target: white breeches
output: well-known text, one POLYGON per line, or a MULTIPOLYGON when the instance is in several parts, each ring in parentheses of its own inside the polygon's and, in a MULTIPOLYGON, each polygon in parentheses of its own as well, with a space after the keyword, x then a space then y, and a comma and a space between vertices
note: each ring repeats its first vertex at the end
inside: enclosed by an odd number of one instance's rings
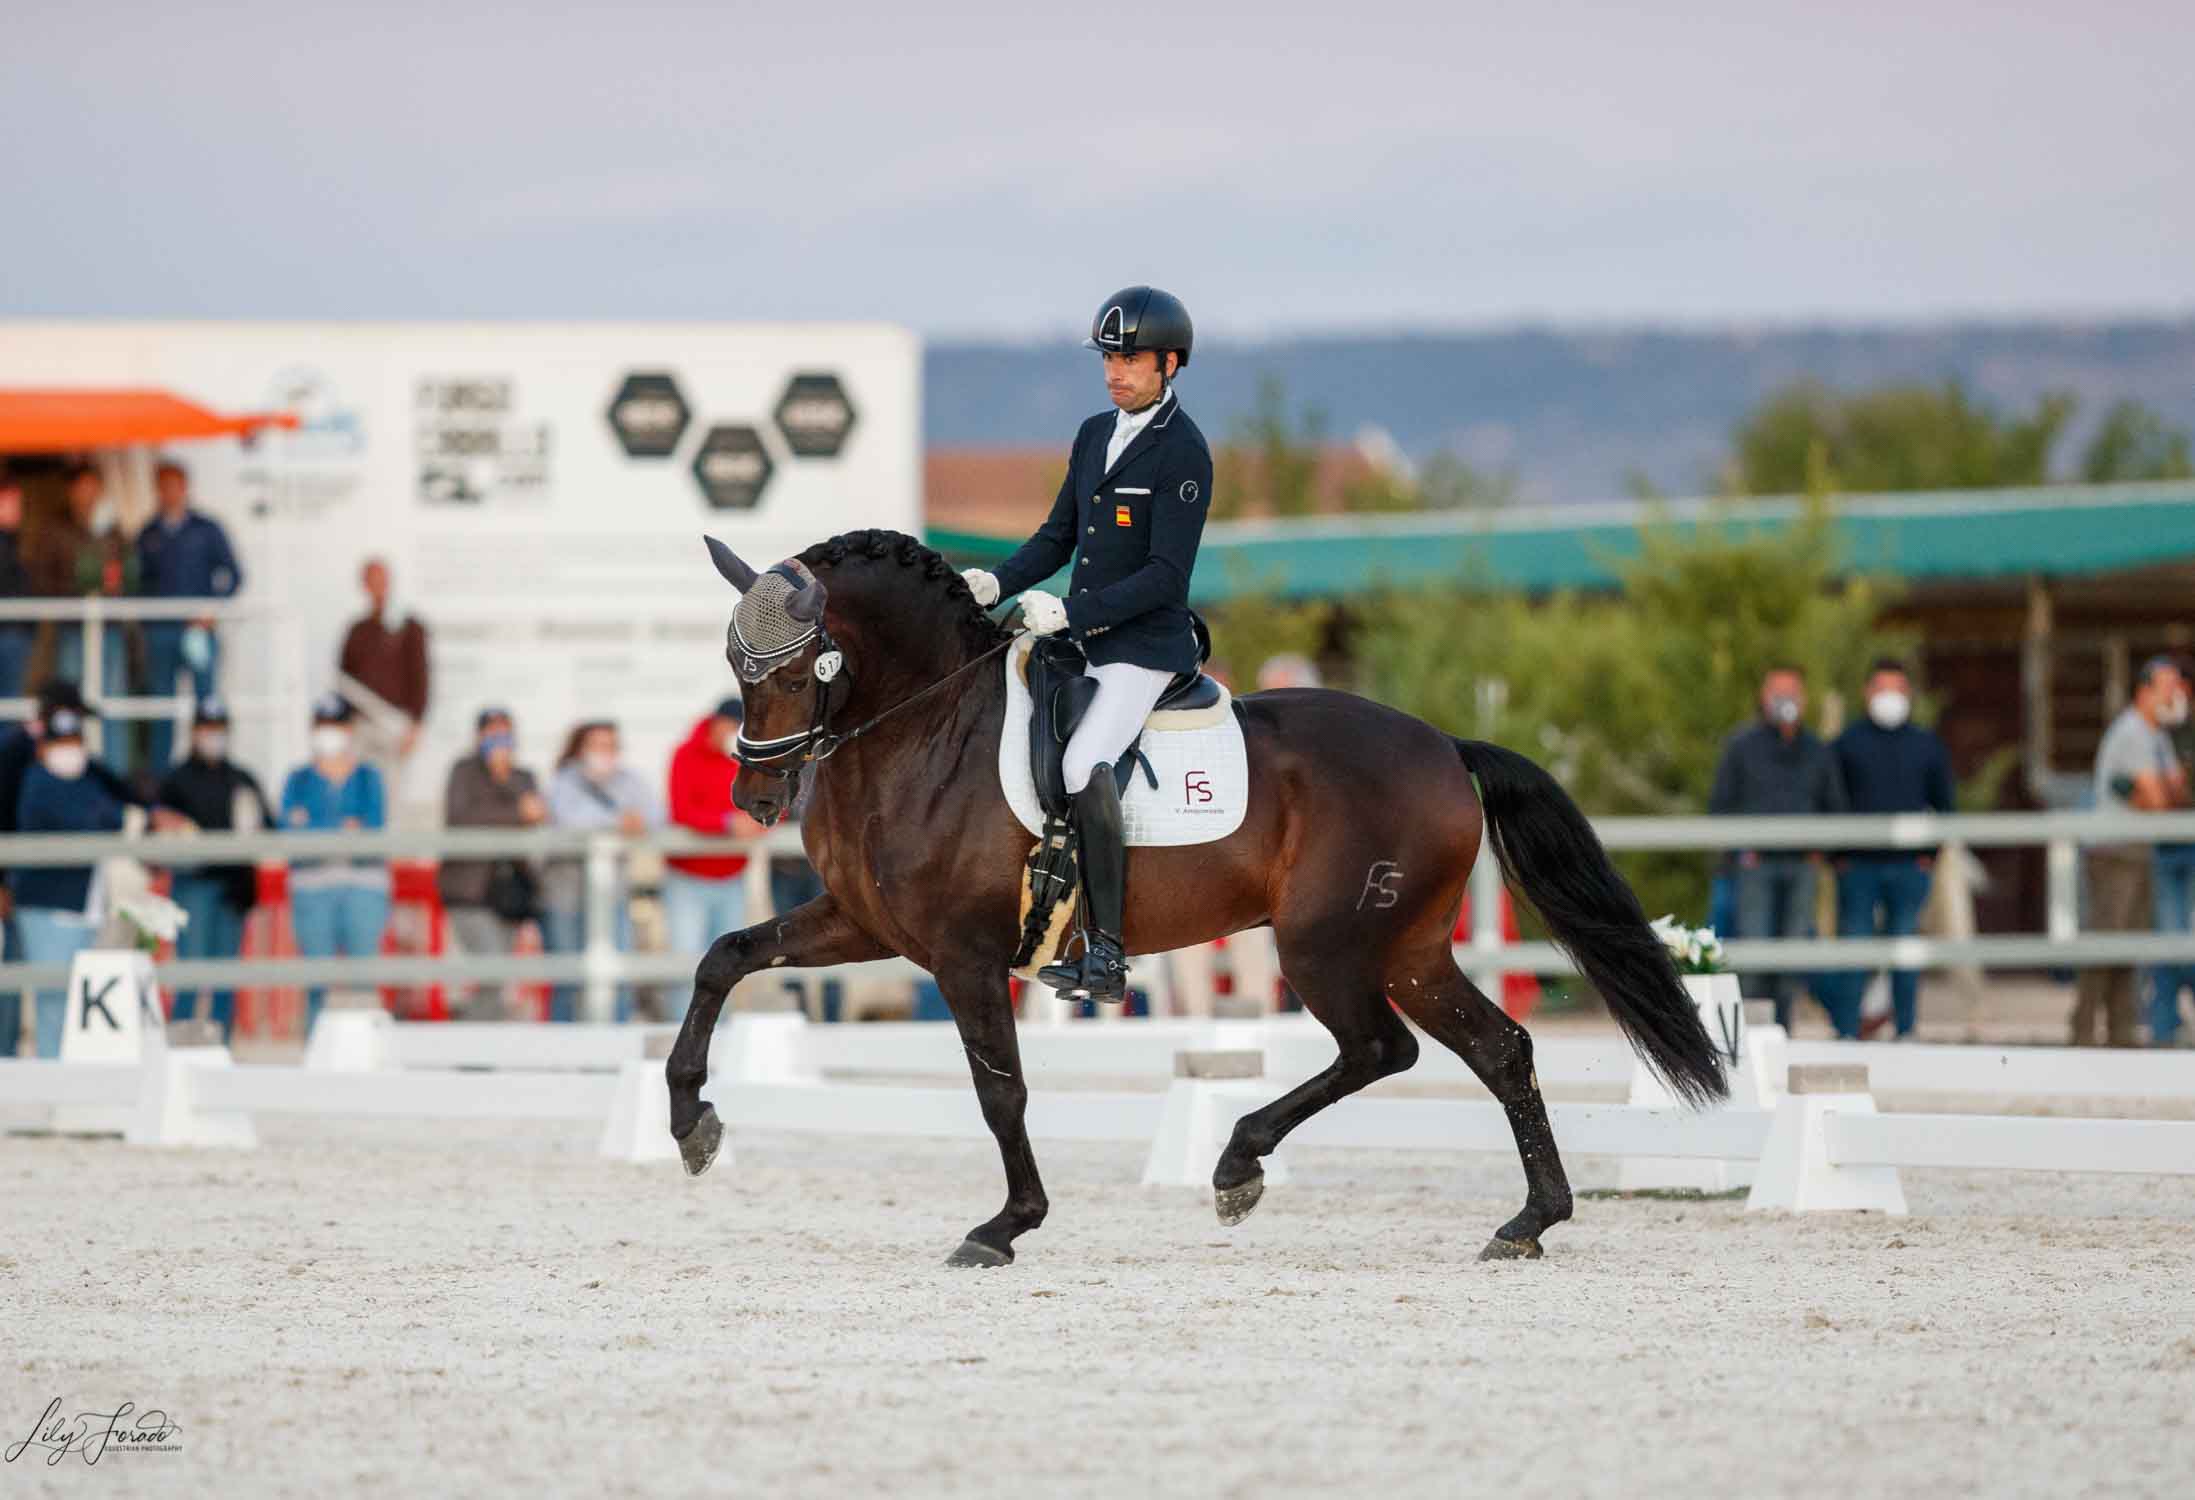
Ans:
POLYGON ((1137 734, 1174 674, 1129 663, 1111 663, 1090 667, 1086 674, 1096 679, 1099 687, 1093 703, 1063 751, 1063 782, 1070 795, 1084 790, 1097 763, 1114 763, 1137 734))

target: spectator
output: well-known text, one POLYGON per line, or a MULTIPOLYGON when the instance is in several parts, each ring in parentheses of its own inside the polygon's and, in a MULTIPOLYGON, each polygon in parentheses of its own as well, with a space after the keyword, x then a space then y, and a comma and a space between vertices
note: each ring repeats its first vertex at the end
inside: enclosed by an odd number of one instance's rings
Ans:
MULTIPOLYGON (((2157 845, 2153 869, 2155 927, 2160 932, 2186 934, 2195 926, 2195 844, 2170 843, 2157 845)), ((2182 989, 2195 989, 2195 963, 2183 962, 2158 966, 2151 971, 2151 1045, 2176 1046, 2180 1022, 2179 999, 2182 989)), ((2195 688, 2195 674, 2184 657, 2176 665, 2183 682, 2183 704, 2175 721, 2169 705, 2159 724, 2166 732, 2183 785, 2187 785, 2187 716, 2184 705, 2184 693, 2195 688)))
MULTIPOLYGON (((21 833, 120 832, 129 820, 127 805, 113 794, 108 780, 90 775, 82 714, 66 708, 53 711, 46 719, 36 762, 24 774, 15 820, 21 833)), ((86 912, 94 873, 90 866, 23 867, 14 872, 15 916, 25 963, 66 964, 92 941, 97 928, 86 912)), ((38 990, 35 1015, 37 1053, 42 1058, 58 1058, 67 1008, 64 990, 38 990)))
MULTIPOLYGON (((660 804, 644 779, 622 763, 618 727, 609 721, 591 721, 576 726, 568 739, 546 799, 551 823, 560 828, 617 831, 631 837, 662 823, 660 804)), ((544 947, 549 953, 566 954, 583 951, 588 937, 584 861, 568 857, 549 862, 543 880, 544 947)), ((612 906, 614 926, 612 939, 618 952, 629 952, 633 944, 628 895, 623 878, 624 861, 620 859, 612 906)), ((569 1023, 577 1018, 581 987, 570 983, 556 985, 551 996, 551 1020, 569 1023)), ((616 1020, 627 1021, 632 1011, 632 986, 622 984, 617 989, 616 1020)))
MULTIPOLYGON (((215 696, 200 700, 195 713, 188 756, 167 773, 159 788, 158 803, 182 819, 184 831, 255 832, 276 822, 255 776, 229 758, 229 717, 225 704, 215 696)), ((190 919, 175 942, 178 959, 235 959, 241 952, 245 921, 257 898, 257 870, 252 863, 215 866, 185 866, 174 870, 171 895, 190 919)), ((223 988, 210 992, 208 1015, 220 1024, 225 1039, 232 1029, 233 989, 223 988)), ((199 1015, 197 991, 178 991, 173 1012, 178 1019, 199 1015)))
MULTIPOLYGON (((1836 760, 1853 814, 1880 814, 1955 810, 1954 790, 1946 747, 1936 733, 1911 723, 1911 680, 1902 662, 1884 657, 1873 664, 1866 686, 1866 717, 1847 728, 1834 744, 1836 760)), ((1850 851, 1836 861, 1838 931, 1841 937, 1909 936, 1915 932, 1932 883, 1933 855, 1913 850, 1850 851)), ((1897 1038, 1910 1040, 1917 1021, 1918 972, 1903 968, 1892 973, 1892 1017, 1897 1038)), ((1860 1004, 1869 975, 1853 970, 1845 979, 1833 1018, 1841 1037, 1861 1034, 1860 1004)))
MULTIPOLYGON (((142 592, 151 598, 227 598, 238 592, 242 575, 225 531, 217 521, 191 506, 188 474, 178 462, 165 459, 155 467, 156 516, 137 534, 136 551, 142 592)), ((217 693, 219 642, 211 616, 192 620, 152 620, 144 624, 148 693, 161 698, 176 693, 179 675, 188 672, 193 699, 203 701, 217 693)), ((172 761, 174 725, 163 716, 150 721, 148 759, 155 774, 164 774, 172 761)))
MULTIPOLYGON (((512 828, 541 824, 549 814, 531 773, 516 766, 514 723, 507 710, 487 707, 476 719, 476 750, 453 765, 446 784, 444 820, 448 828, 512 828)), ((538 887, 528 863, 514 857, 489 860, 445 860, 437 881, 456 948, 467 955, 510 954, 518 927, 538 914, 538 887)), ((499 1020, 506 1018, 503 986, 492 983, 476 986, 466 1019, 499 1020)))
POLYGON ((392 578, 386 561, 375 557, 364 564, 361 579, 370 604, 367 613, 350 627, 340 651, 339 671, 387 705, 388 713, 379 712, 371 705, 362 727, 361 753, 393 781, 400 779, 403 765, 417 745, 429 703, 430 687, 427 629, 417 618, 401 611, 392 603, 392 578))
MULTIPOLYGON (((19 479, 0 469, 0 601, 23 599, 34 593, 22 550, 23 491, 19 479)), ((0 698, 22 697, 27 682, 34 631, 31 621, 0 619, 0 698)))
MULTIPOLYGON (((386 793, 377 769, 359 762, 354 734, 355 712, 348 700, 330 693, 314 704, 310 762, 291 772, 284 785, 281 812, 284 828, 299 832, 376 831, 386 826, 386 793)), ((291 860, 289 882, 298 952, 306 958, 377 955, 390 906, 386 865, 377 858, 291 860)), ((324 1004, 325 986, 308 990, 307 1035, 324 1004)))
MULTIPOLYGON (((1708 806, 1712 814, 1730 816, 1798 816, 1842 813, 1847 802, 1834 754, 1804 727, 1805 680, 1798 667, 1778 666, 1765 673, 1759 692, 1760 720, 1725 741, 1708 806)), ((1736 936, 1747 938, 1812 937, 1818 855, 1781 850, 1739 850, 1732 859, 1736 909, 1736 936)), ((1754 992, 1765 989, 1774 999, 1776 1022, 1788 1028, 1800 980, 1796 974, 1771 974, 1757 977, 1754 992)))
MULTIPOLYGON (((728 697, 706 718, 699 722, 673 755, 669 775, 669 810, 672 823, 707 835, 760 835, 760 826, 733 807, 732 788, 740 767, 733 750, 744 715, 740 699, 728 697)), ((744 926, 745 904, 742 876, 748 863, 745 854, 670 857, 666 862, 663 899, 669 945, 674 953, 692 958, 702 953, 717 936, 744 926)))
MULTIPOLYGON (((2184 722, 2187 712, 2187 683, 2169 657, 2145 661, 2138 674, 2133 702, 2113 720, 2098 749, 2094 770, 2095 804, 2099 810, 2154 812, 2188 807, 2189 780, 2173 749, 2166 728, 2184 722)), ((2155 916, 2152 846, 2141 842, 2093 846, 2088 850, 2089 928, 2095 931, 2141 931, 2155 916)), ((2073 1045, 2091 1045, 2100 1039, 2115 1047, 2135 1044, 2135 971, 2126 965, 2086 969, 2080 976, 2070 1030, 2073 1045)))
MULTIPOLYGON (((59 598, 81 598, 95 594, 118 597, 138 592, 137 555, 123 541, 104 505, 104 479, 98 469, 82 464, 69 472, 66 482, 67 514, 42 528, 28 550, 27 564, 33 586, 40 595, 59 598)), ((101 632, 100 695, 121 695, 128 690, 126 627, 108 624, 101 632)), ((51 675, 81 683, 85 674, 84 627, 72 624, 57 627, 52 636, 51 675)))

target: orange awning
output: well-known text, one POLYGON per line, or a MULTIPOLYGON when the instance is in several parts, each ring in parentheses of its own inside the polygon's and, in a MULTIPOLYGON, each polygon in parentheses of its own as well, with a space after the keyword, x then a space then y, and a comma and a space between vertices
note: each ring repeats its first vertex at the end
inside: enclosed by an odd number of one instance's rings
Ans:
POLYGON ((298 419, 290 413, 220 414, 164 391, 96 389, 38 390, 0 388, 0 453, 50 453, 187 439, 248 435, 267 425, 295 428, 298 419))

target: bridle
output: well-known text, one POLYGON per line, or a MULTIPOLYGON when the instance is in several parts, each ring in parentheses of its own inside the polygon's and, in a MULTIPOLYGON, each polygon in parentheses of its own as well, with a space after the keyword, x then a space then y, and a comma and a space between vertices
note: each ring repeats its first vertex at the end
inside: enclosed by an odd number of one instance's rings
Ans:
MULTIPOLYGON (((1011 634, 976 657, 841 735, 830 730, 831 687, 843 671, 843 655, 819 622, 807 635, 772 654, 776 659, 763 669, 758 683, 811 641, 820 641, 824 650, 818 652, 811 721, 806 731, 765 740, 751 740, 742 728, 734 743, 740 763, 779 778, 789 778, 805 765, 821 763, 892 715, 935 692, 1009 648, 1020 635, 1011 634)), ((756 663, 757 658, 749 654, 742 663, 756 663)))

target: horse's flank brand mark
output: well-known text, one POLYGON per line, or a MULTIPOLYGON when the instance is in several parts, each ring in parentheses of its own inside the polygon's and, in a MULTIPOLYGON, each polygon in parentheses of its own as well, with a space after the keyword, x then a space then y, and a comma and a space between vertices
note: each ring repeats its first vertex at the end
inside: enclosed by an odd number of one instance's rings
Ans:
POLYGON ((1400 893, 1393 887, 1404 875, 1398 863, 1385 859, 1376 861, 1369 867, 1356 909, 1360 911, 1366 909, 1367 901, 1376 909, 1390 908, 1398 903, 1400 893))

